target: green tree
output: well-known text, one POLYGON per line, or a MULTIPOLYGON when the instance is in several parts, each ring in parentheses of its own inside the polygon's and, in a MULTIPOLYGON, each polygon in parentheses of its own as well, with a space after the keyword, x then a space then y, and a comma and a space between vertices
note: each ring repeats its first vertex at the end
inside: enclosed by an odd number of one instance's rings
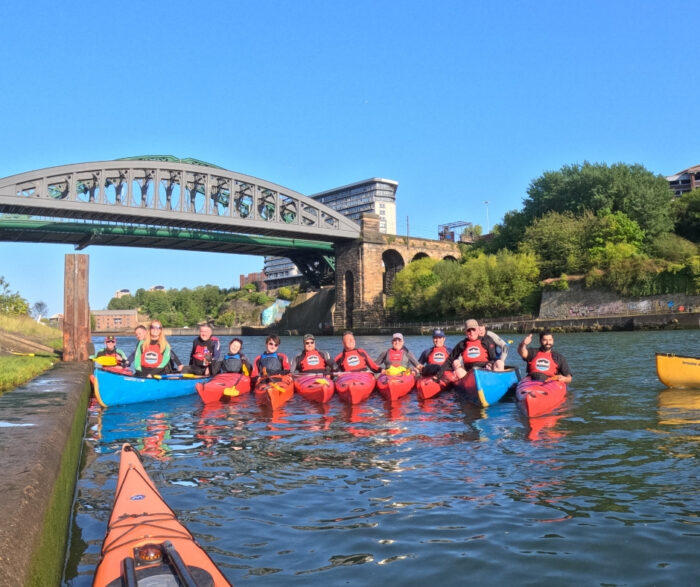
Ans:
POLYGON ((434 316, 436 311, 434 300, 440 278, 433 270, 438 262, 430 257, 425 257, 407 264, 397 275, 392 284, 392 294, 387 302, 387 307, 403 316, 411 316, 415 318, 426 318, 434 316))
POLYGON ((693 257, 699 254, 698 246, 692 242, 673 233, 664 233, 659 235, 649 244, 648 251, 654 257, 667 260, 677 264, 688 265, 693 257))
POLYGON ((585 221, 576 217, 570 212, 561 213, 555 212, 549 212, 540 218, 535 219, 526 230, 520 245, 520 252, 534 254, 537 258, 542 278, 557 277, 563 273, 573 274, 582 272, 586 265, 586 232, 587 226, 585 221))
POLYGON ((17 315, 28 314, 29 310, 29 303, 17 292, 11 292, 9 283, 5 280, 4 276, 0 276, 0 313, 5 314, 17 315))
POLYGON ((528 196, 524 201, 523 213, 530 222, 552 211, 561 213, 570 212, 578 216, 587 211, 597 212, 605 209, 622 212, 637 223, 649 237, 673 229, 673 221, 670 211, 672 194, 664 177, 660 175, 655 175, 640 165, 615 164, 610 165, 586 163, 564 166, 558 171, 548 172, 532 181, 528 189, 528 196))
POLYGON ((698 188, 673 199, 672 213, 675 223, 675 232, 680 236, 696 243, 700 243, 700 188, 698 188))

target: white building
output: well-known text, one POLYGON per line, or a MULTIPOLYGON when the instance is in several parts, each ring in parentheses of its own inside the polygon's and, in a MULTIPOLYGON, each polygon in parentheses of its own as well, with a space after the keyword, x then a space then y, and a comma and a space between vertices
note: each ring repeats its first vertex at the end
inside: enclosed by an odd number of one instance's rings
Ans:
MULTIPOLYGON (((393 180, 380 178, 372 178, 315 194, 310 197, 358 222, 362 214, 368 212, 378 214, 380 221, 380 232, 387 234, 396 234, 396 193, 398 186, 398 182, 393 180)), ((264 270, 267 287, 273 289, 281 286, 298 284, 304 276, 288 258, 267 256, 265 260, 264 270)))

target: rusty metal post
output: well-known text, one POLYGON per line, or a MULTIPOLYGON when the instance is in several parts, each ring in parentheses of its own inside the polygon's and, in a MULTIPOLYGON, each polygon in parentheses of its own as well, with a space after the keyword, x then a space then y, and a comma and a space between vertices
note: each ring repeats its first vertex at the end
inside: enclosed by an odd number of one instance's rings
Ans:
POLYGON ((64 288, 64 314, 63 337, 63 361, 83 361, 88 360, 91 343, 89 303, 88 299, 89 256, 80 254, 65 254, 64 288))

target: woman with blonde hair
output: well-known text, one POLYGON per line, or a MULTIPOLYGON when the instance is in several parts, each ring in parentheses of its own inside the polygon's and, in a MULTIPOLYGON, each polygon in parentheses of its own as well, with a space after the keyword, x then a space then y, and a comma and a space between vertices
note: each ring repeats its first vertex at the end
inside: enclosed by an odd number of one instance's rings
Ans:
POLYGON ((138 343, 135 353, 133 367, 137 376, 146 377, 150 377, 157 374, 168 373, 174 370, 182 372, 183 366, 173 351, 164 334, 162 324, 158 321, 153 320, 149 326, 148 335, 138 343))

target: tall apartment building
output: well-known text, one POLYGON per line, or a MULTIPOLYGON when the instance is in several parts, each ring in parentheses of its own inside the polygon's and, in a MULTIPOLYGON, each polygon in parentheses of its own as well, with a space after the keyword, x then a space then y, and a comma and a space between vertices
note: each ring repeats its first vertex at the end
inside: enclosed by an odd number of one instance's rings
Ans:
MULTIPOLYGON (((373 178, 314 194, 310 197, 358 222, 362 214, 368 212, 374 213, 379 216, 380 232, 387 234, 396 234, 396 192, 398 185, 397 181, 380 178, 373 178)), ((266 276, 265 282, 269 289, 301 283, 303 276, 294 264, 287 258, 270 256, 265 258, 264 272, 266 276)))
POLYGON ((696 165, 696 166, 686 169, 666 178, 672 191, 678 196, 697 188, 700 188, 700 165, 696 165))

